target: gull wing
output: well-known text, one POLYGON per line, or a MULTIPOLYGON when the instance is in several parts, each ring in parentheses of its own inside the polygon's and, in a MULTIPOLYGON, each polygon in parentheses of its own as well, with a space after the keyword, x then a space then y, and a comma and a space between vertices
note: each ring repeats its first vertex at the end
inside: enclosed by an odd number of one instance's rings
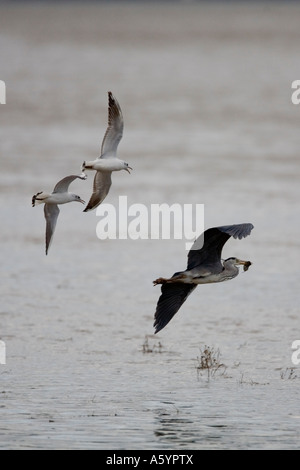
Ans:
POLYGON ((158 301, 156 310, 155 315, 154 328, 155 326, 155 333, 157 333, 164 328, 178 311, 182 305, 197 286, 195 284, 173 283, 167 283, 162 285, 161 291, 162 293, 158 301))
POLYGON ((247 237, 251 232, 254 227, 252 224, 247 223, 243 224, 223 226, 209 229, 204 232, 195 242, 188 255, 188 265, 187 269, 190 270, 196 268, 196 267, 205 265, 212 273, 217 273, 222 271, 223 267, 221 263, 221 255, 224 244, 228 241, 230 237, 241 239, 247 237))
POLYGON ((118 102, 111 92, 108 92, 108 126, 105 134, 103 140, 101 150, 101 158, 112 158, 116 157, 117 149, 120 141, 123 135, 124 122, 122 112, 120 106, 118 102))
POLYGON ((61 193, 68 192, 69 185, 76 179, 80 179, 84 180, 88 177, 85 175, 71 175, 64 178, 57 183, 53 191, 53 193, 61 193))
POLYGON ((44 213, 46 221, 46 255, 47 255, 51 244, 56 226, 57 221, 60 211, 57 205, 55 204, 45 204, 44 207, 44 213))
POLYGON ((111 172, 103 172, 97 171, 94 180, 93 192, 91 197, 84 211, 87 212, 99 206, 108 194, 110 188, 112 183, 111 178, 111 172))

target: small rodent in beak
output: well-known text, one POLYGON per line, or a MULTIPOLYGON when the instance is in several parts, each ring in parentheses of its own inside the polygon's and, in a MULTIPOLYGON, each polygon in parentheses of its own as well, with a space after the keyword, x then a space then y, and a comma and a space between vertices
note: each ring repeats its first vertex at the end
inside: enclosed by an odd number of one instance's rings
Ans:
POLYGON ((243 271, 247 271, 252 264, 250 261, 247 261, 244 265, 243 269, 245 270, 243 271))

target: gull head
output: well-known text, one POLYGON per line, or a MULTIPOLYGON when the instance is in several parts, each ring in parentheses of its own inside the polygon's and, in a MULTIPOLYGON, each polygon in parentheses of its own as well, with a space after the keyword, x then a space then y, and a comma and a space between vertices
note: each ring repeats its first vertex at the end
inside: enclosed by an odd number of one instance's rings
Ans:
POLYGON ((72 200, 72 201, 77 202, 81 202, 79 203, 85 204, 85 201, 81 199, 81 197, 77 195, 73 194, 71 194, 72 200))
POLYGON ((124 162, 123 161, 124 167, 123 169, 129 173, 130 175, 130 170, 132 170, 134 169, 130 167, 128 163, 124 162))

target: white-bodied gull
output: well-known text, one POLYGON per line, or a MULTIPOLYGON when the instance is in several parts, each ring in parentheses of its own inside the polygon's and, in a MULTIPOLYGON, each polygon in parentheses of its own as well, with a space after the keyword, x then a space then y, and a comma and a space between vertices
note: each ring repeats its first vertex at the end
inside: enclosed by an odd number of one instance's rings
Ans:
POLYGON ((85 205, 85 202, 78 195, 68 192, 69 185, 77 178, 84 180, 87 178, 86 175, 71 175, 64 178, 57 183, 52 193, 40 192, 33 196, 32 201, 32 206, 35 207, 36 205, 44 203, 44 213, 46 221, 46 254, 47 256, 54 233, 57 221, 58 216, 60 212, 58 205, 67 203, 72 202, 79 202, 85 205))
POLYGON ((238 265, 243 265, 245 272, 252 263, 249 261, 243 261, 233 257, 229 258, 222 262, 221 255, 224 244, 228 241, 231 236, 240 239, 247 237, 254 228, 252 224, 245 224, 233 225, 211 228, 205 231, 195 242, 188 254, 188 265, 186 271, 175 273, 170 279, 160 278, 154 281, 154 285, 162 284, 162 293, 158 301, 157 306, 154 325, 156 334, 164 328, 178 311, 188 297, 199 284, 213 283, 225 281, 235 278, 239 273, 238 265))
POLYGON ((96 174, 94 179, 93 192, 89 202, 84 211, 87 212, 94 209, 100 205, 107 195, 112 184, 111 177, 112 171, 117 171, 124 170, 130 173, 131 167, 125 162, 117 158, 117 151, 118 145, 122 137, 123 133, 124 124, 122 112, 118 102, 111 92, 108 92, 108 126, 102 142, 101 155, 96 160, 82 163, 82 171, 89 170, 96 170, 96 174))

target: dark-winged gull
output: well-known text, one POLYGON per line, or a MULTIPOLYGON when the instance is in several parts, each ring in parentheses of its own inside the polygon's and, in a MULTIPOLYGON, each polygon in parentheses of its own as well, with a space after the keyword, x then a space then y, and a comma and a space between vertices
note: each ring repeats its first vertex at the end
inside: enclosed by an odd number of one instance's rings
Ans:
POLYGON ((154 281, 154 285, 162 284, 162 292, 157 304, 154 326, 156 334, 167 325, 196 287, 201 284, 221 282, 235 278, 239 273, 238 265, 243 265, 246 272, 251 264, 251 261, 243 261, 234 257, 231 257, 222 262, 221 255, 224 244, 232 237, 240 239, 247 237, 254 228, 252 224, 246 223, 247 224, 231 225, 212 228, 205 231, 195 242, 188 254, 188 263, 186 271, 175 273, 170 279, 160 278, 154 281))
POLYGON ((40 192, 33 196, 32 201, 32 206, 35 207, 36 205, 44 203, 44 213, 46 221, 46 254, 47 256, 54 233, 57 221, 58 216, 60 212, 58 205, 67 203, 72 202, 79 202, 85 205, 85 202, 78 195, 68 192, 69 185, 77 178, 84 180, 87 178, 86 175, 71 175, 64 178, 57 183, 52 193, 40 192))
POLYGON ((117 158, 117 149, 123 134, 124 123, 121 109, 118 102, 111 92, 108 92, 108 126, 102 142, 101 155, 94 161, 84 162, 82 166, 82 171, 89 170, 96 170, 96 174, 94 179, 93 192, 88 204, 83 212, 87 212, 94 209, 100 205, 107 195, 112 184, 111 177, 112 172, 115 171, 125 170, 129 173, 132 168, 125 162, 117 158))

